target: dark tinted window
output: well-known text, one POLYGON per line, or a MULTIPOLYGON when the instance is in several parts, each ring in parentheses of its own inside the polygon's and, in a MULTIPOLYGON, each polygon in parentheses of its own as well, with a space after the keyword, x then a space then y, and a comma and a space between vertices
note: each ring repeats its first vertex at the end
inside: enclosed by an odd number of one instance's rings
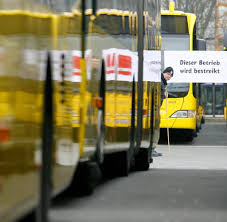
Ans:
POLYGON ((115 15, 111 15, 101 14, 100 16, 99 14, 95 20, 95 24, 100 27, 103 31, 109 34, 116 35, 117 35, 123 32, 122 21, 122 17, 120 16, 115 15))
POLYGON ((129 25, 129 18, 130 17, 126 16, 124 18, 124 30, 123 28, 124 34, 130 34, 129 25))
POLYGON ((168 33, 171 34, 188 34, 188 30, 187 17, 185 16, 180 16, 166 15, 162 15, 161 18, 161 32, 164 34, 168 33))
POLYGON ((169 98, 175 98, 184 97, 188 94, 189 88, 189 83, 168 83, 167 87, 168 95, 169 98))

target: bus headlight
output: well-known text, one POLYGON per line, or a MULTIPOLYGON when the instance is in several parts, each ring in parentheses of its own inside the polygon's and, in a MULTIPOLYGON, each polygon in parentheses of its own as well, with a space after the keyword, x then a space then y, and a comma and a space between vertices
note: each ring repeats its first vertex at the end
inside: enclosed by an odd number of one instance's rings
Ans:
POLYGON ((178 111, 171 115, 171 118, 193 118, 195 114, 195 111, 191 110, 181 110, 183 111, 178 111))

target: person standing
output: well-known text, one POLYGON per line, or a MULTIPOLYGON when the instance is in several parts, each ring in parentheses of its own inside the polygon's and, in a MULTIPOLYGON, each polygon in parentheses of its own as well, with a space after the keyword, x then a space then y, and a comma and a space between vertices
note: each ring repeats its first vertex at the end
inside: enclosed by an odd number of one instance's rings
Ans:
MULTIPOLYGON (((172 67, 167 67, 161 74, 161 106, 162 104, 164 99, 167 98, 168 98, 167 85, 167 81, 171 79, 173 76, 173 74, 174 72, 172 67)), ((152 150, 152 156, 155 157, 162 156, 162 154, 157 152, 154 147, 152 150)))
POLYGON ((164 98, 168 98, 167 85, 167 81, 171 79, 173 76, 173 74, 174 72, 172 67, 167 67, 161 74, 161 106, 162 104, 162 103, 164 99, 164 98))

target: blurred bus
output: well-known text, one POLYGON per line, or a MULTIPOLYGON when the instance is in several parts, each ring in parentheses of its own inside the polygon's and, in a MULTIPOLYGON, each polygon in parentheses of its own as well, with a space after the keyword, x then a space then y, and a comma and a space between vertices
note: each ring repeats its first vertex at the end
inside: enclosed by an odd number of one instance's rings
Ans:
POLYGON ((147 170, 151 161, 151 148, 157 141, 158 135, 160 83, 156 83, 139 78, 143 73, 138 73, 138 65, 141 69, 141 52, 136 55, 137 49, 155 50, 160 48, 160 33, 159 29, 160 19, 160 5, 158 1, 146 1, 129 0, 106 0, 93 0, 89 1, 77 0, 10 0, 1 0, 0 7, 0 21, 1 25, 0 36, 0 159, 1 166, 0 175, 0 198, 1 202, 0 213, 1 221, 7 222, 16 221, 24 215, 33 209, 37 209, 37 221, 47 222, 49 203, 51 198, 71 186, 72 190, 80 192, 78 182, 85 188, 92 179, 93 175, 88 170, 91 165, 95 164, 108 174, 127 176, 130 169, 147 170), (142 42, 145 36, 147 41, 142 42))
MULTIPOLYGON (((225 100, 224 113, 224 118, 226 122, 227 120, 227 84, 226 83, 224 84, 225 90, 225 95, 224 96, 225 100)), ((226 51, 227 51, 227 28, 224 33, 224 46, 223 50, 226 51)))

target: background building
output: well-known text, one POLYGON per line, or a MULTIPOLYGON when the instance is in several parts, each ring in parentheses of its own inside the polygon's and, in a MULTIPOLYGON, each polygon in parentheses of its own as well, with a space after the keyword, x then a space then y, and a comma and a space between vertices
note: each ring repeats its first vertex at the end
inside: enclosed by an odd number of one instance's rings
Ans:
POLYGON ((215 50, 219 50, 217 51, 223 50, 223 47, 224 33, 227 28, 227 0, 216 0, 216 11, 215 28, 215 50))

